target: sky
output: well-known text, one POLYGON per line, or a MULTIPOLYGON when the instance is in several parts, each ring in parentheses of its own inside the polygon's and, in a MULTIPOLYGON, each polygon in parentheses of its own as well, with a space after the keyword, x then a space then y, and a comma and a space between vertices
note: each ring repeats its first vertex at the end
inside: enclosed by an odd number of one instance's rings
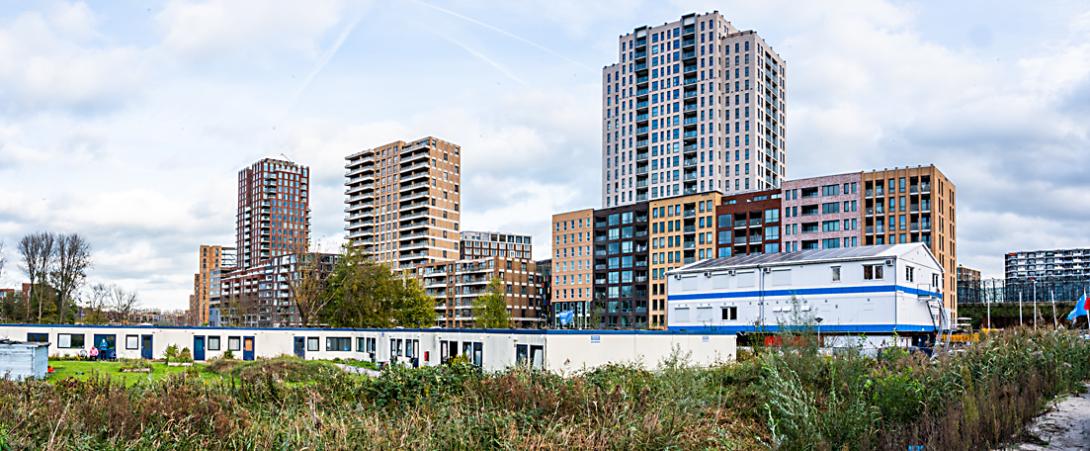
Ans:
POLYGON ((991 276, 1001 276, 1006 251, 1090 246, 1090 6, 1087 2, 961 1, 619 1, 522 0, 515 2, 396 0, 369 2, 322 0, 139 1, 85 2, 0 0, 0 235, 7 259, 0 286, 14 286, 24 279, 14 247, 23 234, 41 230, 85 234, 94 249, 90 282, 116 283, 139 292, 144 308, 186 309, 200 244, 234 244, 237 171, 263 157, 284 157, 312 167, 312 234, 323 250, 335 250, 344 236, 344 156, 368 147, 431 135, 462 145, 462 229, 532 234, 536 258, 548 258, 552 213, 600 206, 601 67, 617 60, 617 37, 639 26, 671 22, 690 12, 718 11, 741 30, 756 30, 787 62, 788 178, 935 163, 957 186, 958 260, 991 276))

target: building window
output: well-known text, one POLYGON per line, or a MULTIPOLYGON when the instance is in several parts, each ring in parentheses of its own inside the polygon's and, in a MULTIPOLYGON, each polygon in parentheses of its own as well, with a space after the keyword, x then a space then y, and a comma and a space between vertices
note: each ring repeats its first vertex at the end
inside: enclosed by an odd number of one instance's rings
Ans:
POLYGON ((134 350, 139 349, 139 335, 126 335, 125 342, 125 346, 127 350, 134 350))
POLYGON ((351 337, 326 337, 326 351, 334 351, 347 352, 351 351, 351 337))
POLYGON ((909 282, 914 282, 914 268, 910 266, 906 266, 906 281, 909 282))
POLYGON ((873 265, 863 265, 864 280, 882 280, 884 277, 883 269, 884 270, 883 266, 879 264, 873 265))
POLYGON ((72 349, 77 348, 84 348, 84 334, 58 334, 58 348, 72 349))
POLYGON ((228 337, 228 351, 241 351, 241 341, 239 337, 228 337))
POLYGON ((832 282, 839 282, 841 279, 841 267, 839 266, 835 266, 831 267, 831 273, 832 277, 831 278, 832 282))
POLYGON ((320 351, 320 341, 318 337, 307 337, 307 351, 320 351))
POLYGON ((26 342, 37 343, 48 343, 48 333, 28 333, 26 342))
POLYGON ((207 336, 207 347, 209 351, 217 351, 221 350, 221 337, 217 336, 207 336))
POLYGON ((721 319, 723 320, 730 321, 737 320, 737 307, 733 306, 727 307, 721 307, 721 319))

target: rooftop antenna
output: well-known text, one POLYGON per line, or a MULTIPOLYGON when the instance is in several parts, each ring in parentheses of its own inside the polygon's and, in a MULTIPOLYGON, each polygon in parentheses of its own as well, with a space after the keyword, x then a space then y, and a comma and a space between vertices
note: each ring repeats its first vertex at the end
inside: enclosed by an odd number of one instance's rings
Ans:
POLYGON ((278 154, 283 157, 286 161, 294 163, 293 159, 290 158, 290 157, 283 153, 278 154))

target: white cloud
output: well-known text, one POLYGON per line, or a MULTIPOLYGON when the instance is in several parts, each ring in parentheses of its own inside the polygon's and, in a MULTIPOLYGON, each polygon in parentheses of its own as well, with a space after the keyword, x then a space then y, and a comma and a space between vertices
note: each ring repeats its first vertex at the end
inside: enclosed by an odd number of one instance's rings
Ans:
POLYGON ((0 112, 14 113, 55 108, 91 111, 120 105, 136 93, 143 79, 144 67, 141 52, 131 47, 101 45, 97 40, 96 20, 84 4, 58 5, 48 13, 32 12, 23 13, 6 23, 0 24, 0 85, 5 89, 0 89, 0 112))
POLYGON ((286 50, 316 55, 318 51, 318 41, 333 27, 341 21, 349 2, 338 0, 320 0, 301 2, 286 0, 240 0, 232 1, 170 0, 156 18, 164 37, 165 47, 185 55, 199 57, 218 55, 243 56, 251 59, 254 55, 286 50))

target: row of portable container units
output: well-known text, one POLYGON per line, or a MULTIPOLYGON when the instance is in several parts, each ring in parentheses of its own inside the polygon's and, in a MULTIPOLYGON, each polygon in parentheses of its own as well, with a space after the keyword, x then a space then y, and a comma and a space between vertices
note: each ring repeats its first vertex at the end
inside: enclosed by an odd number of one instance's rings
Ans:
POLYGON ((459 356, 486 370, 500 370, 519 364, 526 364, 559 372, 574 371, 610 363, 637 362, 652 367, 676 354, 691 360, 693 364, 706 365, 734 359, 735 353, 735 335, 625 331, 549 331, 441 329, 320 329, 286 328, 282 329, 188 328, 136 326, 26 325, 0 325, 0 338, 22 341, 47 343, 50 356, 89 357, 93 346, 100 358, 162 359, 169 346, 189 349, 195 361, 202 361, 217 358, 229 353, 235 358, 245 360, 291 355, 307 359, 358 359, 383 364, 395 362, 415 366, 434 366, 459 356))

